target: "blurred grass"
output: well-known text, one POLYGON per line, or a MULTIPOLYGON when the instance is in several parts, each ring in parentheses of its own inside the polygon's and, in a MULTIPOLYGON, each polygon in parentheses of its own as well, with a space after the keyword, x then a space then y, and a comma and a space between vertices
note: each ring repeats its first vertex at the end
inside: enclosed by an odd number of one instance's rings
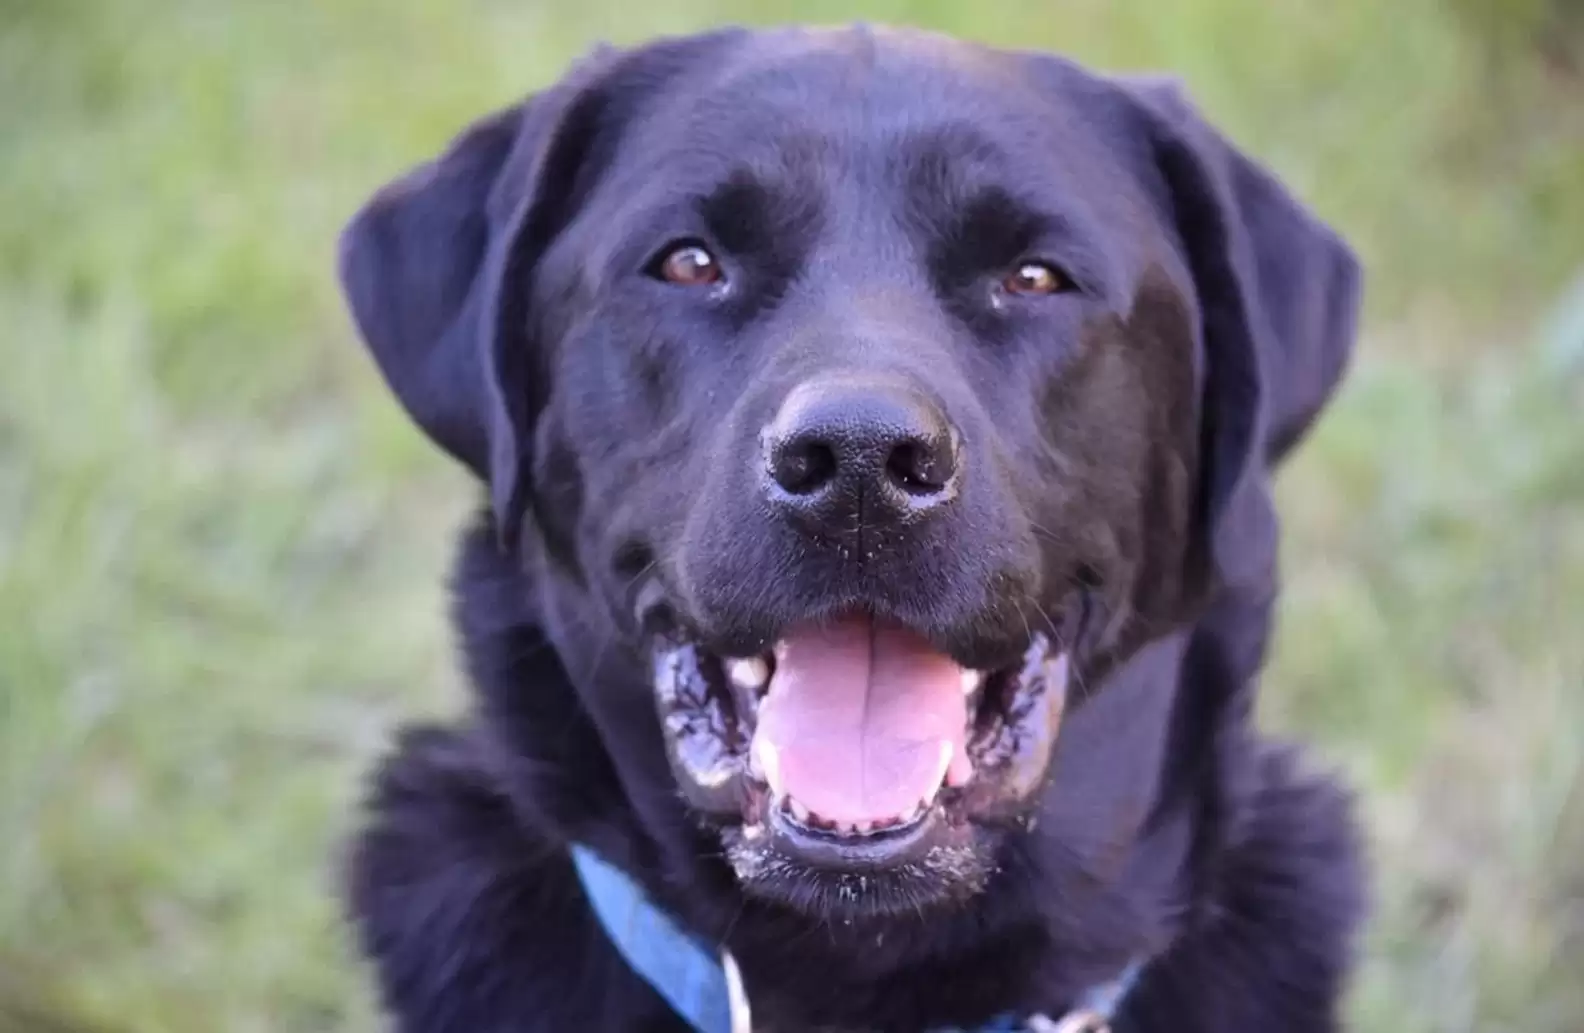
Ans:
POLYGON ((439 584, 464 482, 406 425, 352 342, 332 281, 332 240, 341 220, 376 183, 437 147, 464 121, 548 79, 595 38, 626 40, 728 20, 907 20, 1010 44, 1057 48, 1106 67, 1164 67, 1184 76, 1206 108, 1359 243, 1371 270, 1369 330, 1349 388, 1280 487, 1289 530, 1282 632, 1263 707, 1268 722, 1310 736, 1363 790, 1381 903, 1352 1008, 1360 1030, 1578 1032, 1584 1024, 1584 316, 1544 318, 1584 256, 1584 82, 1573 68, 1573 0, 1525 0, 1523 26, 1503 32, 1502 5, 1478 0, 1195 0, 1181 4, 786 0, 661 0, 647 5, 345 0, 314 5, 183 0, 0 0, 0 1032, 372 1030, 377 1022, 327 892, 360 772, 396 719, 457 706, 439 584))

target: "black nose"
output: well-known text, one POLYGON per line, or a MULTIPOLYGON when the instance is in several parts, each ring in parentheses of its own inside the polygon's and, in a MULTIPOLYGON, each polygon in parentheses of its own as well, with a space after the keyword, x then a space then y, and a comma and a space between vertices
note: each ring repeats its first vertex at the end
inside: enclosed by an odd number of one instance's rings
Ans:
POLYGON ((871 525, 901 520, 933 509, 955 498, 961 475, 957 436, 938 405, 905 383, 852 377, 804 382, 790 393, 763 435, 768 492, 775 504, 822 520, 838 522, 850 527, 855 519, 871 525))

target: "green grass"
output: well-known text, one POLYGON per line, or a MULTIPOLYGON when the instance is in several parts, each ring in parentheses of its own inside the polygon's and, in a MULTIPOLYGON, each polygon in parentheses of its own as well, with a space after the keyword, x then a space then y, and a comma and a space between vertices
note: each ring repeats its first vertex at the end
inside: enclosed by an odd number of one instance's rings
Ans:
POLYGON ((644 5, 371 0, 297 4, 204 0, 0 0, 0 1031, 370 1031, 377 1021, 329 897, 337 847, 363 770, 396 720, 459 706, 439 583, 465 483, 405 423, 353 342, 331 278, 338 224, 374 185, 437 147, 465 120, 547 80, 596 37, 626 40, 728 20, 911 20, 1002 42, 1058 48, 1107 67, 1166 67, 1184 76, 1206 108, 1359 243, 1371 269, 1368 331, 1349 388, 1279 487, 1288 529, 1283 628, 1262 706, 1269 724, 1301 733, 1360 786, 1377 872, 1379 907, 1352 1007, 1360 1030, 1573 1033, 1584 1027, 1584 385, 1584 316, 1548 331, 1542 320, 1584 253, 1584 82, 1497 32, 1476 43, 1474 3, 1267 0, 912 2, 662 0, 644 5))

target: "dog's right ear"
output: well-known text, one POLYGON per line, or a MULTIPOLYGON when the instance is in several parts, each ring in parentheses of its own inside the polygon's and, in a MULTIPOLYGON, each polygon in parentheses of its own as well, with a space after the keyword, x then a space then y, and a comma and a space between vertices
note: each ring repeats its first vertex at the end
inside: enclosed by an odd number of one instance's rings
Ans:
POLYGON ((443 154, 379 190, 352 219, 340 239, 339 275, 355 324, 389 386, 417 425, 435 442, 489 484, 500 540, 515 544, 526 501, 526 467, 531 458, 530 436, 537 413, 525 302, 533 264, 566 219, 601 102, 599 87, 618 52, 603 47, 571 71, 561 82, 515 106, 482 119, 458 136, 443 154))

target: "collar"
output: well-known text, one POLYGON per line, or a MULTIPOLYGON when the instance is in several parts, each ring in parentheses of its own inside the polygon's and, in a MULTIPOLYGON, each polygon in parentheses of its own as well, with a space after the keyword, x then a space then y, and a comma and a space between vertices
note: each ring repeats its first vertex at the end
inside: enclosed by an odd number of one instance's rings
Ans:
MULTIPOLYGON (((710 951, 652 902, 631 878, 584 846, 574 843, 569 850, 582 887, 608 937, 624 958, 697 1033, 751 1033, 747 999, 736 963, 729 951, 710 951)), ((1076 1008, 1061 1018, 1003 1016, 975 1030, 942 1030, 938 1033, 1110 1033, 1110 1023, 1139 976, 1142 965, 1135 961, 1116 979, 1092 988, 1082 996, 1076 1008)))

